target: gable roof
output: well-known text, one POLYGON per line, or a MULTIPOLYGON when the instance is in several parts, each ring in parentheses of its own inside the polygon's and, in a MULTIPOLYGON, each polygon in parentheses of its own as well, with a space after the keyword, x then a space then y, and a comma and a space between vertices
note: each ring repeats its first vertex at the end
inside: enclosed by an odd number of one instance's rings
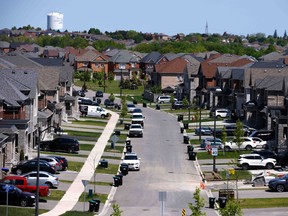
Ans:
POLYGON ((157 64, 162 58, 166 58, 168 60, 165 56, 159 53, 159 52, 154 51, 148 54, 140 60, 141 63, 150 64, 157 64))
POLYGON ((108 61, 108 57, 105 55, 101 53, 96 50, 87 50, 86 52, 81 55, 77 56, 76 55, 75 61, 92 62, 106 62, 108 61))
POLYGON ((122 63, 139 62, 139 58, 135 55, 134 54, 133 52, 126 50, 119 50, 115 55, 110 58, 109 62, 118 63, 122 63))
POLYGON ((167 64, 157 64, 156 67, 156 72, 159 73, 179 74, 183 74, 184 71, 188 62, 183 59, 178 57, 171 61, 166 63, 167 64))

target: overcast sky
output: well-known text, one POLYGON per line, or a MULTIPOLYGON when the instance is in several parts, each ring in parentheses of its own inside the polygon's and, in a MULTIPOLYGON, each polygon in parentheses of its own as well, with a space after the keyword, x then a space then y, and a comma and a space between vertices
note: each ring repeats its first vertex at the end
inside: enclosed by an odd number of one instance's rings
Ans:
POLYGON ((92 28, 97 28, 102 32, 108 31, 113 32, 117 30, 134 30, 139 32, 158 33, 163 33, 171 36, 180 33, 188 34, 191 33, 205 33, 206 21, 208 24, 208 33, 218 33, 222 34, 225 32, 232 34, 243 35, 259 33, 264 33, 267 35, 272 35, 276 29, 279 36, 283 36, 285 30, 288 30, 287 17, 288 19, 288 0, 180 0, 176 1, 168 0, 111 0, 109 1, 87 0, 0 0, 0 29, 16 26, 17 28, 29 25, 43 29, 47 29, 47 14, 53 12, 59 12, 64 14, 64 28, 60 31, 83 31, 92 28))

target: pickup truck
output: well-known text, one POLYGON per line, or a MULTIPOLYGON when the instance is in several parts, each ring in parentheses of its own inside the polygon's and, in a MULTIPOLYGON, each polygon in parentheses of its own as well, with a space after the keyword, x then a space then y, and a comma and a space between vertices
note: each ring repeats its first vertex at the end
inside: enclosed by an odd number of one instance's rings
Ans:
MULTIPOLYGON (((26 178, 22 176, 10 175, 8 175, 1 180, 2 183, 15 185, 18 188, 24 192, 28 192, 36 194, 37 189, 36 185, 29 185, 26 178)), ((50 190, 48 186, 44 185, 40 185, 39 188, 39 195, 42 197, 46 197, 50 195, 50 190)))

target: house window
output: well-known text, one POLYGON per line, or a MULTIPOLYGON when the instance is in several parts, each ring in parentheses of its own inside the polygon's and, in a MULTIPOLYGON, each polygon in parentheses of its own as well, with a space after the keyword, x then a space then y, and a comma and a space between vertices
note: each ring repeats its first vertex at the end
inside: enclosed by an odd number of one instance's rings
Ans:
POLYGON ((131 67, 134 68, 135 67, 135 63, 131 63, 131 67))
POLYGON ((119 69, 125 69, 127 67, 125 66, 127 65, 123 64, 120 63, 119 65, 119 69))
POLYGON ((88 67, 88 63, 83 63, 83 67, 88 67))

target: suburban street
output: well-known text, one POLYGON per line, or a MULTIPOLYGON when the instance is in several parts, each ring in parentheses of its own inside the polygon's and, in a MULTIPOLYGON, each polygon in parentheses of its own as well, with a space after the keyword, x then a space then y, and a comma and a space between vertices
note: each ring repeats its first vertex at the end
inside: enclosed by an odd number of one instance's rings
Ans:
MULTIPOLYGON (((193 161, 188 161, 187 148, 183 141, 183 134, 180 133, 180 127, 175 116, 170 115, 164 112, 148 108, 141 108, 145 117, 144 138, 131 138, 131 143, 133 147, 133 152, 136 152, 141 159, 141 171, 130 171, 128 175, 123 178, 123 186, 118 188, 113 201, 119 205, 125 216, 136 215, 162 215, 181 215, 182 209, 185 209, 187 215, 191 214, 188 204, 192 199, 195 188, 200 186, 200 178, 198 175, 193 161), (163 203, 159 201, 159 192, 166 192, 166 199, 163 203)), ((207 215, 213 215, 212 209, 205 209, 210 213, 207 215)), ((201 195, 207 198, 206 193, 202 190, 201 195)))

